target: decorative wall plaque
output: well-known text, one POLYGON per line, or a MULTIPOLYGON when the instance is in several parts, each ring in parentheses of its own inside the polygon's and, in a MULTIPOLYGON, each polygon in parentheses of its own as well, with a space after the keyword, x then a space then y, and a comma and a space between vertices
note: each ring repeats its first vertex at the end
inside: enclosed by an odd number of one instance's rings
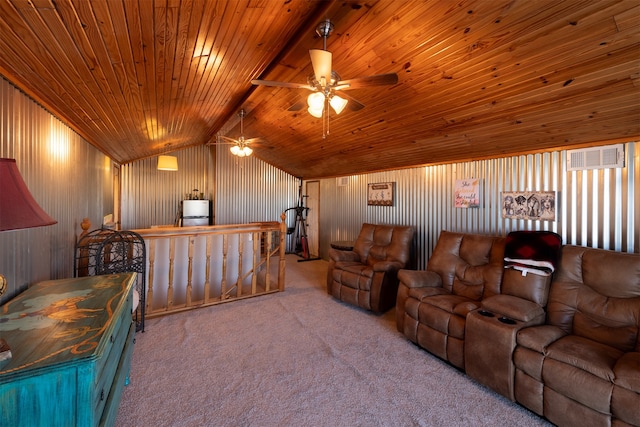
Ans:
POLYGON ((556 191, 530 191, 528 192, 502 192, 502 217, 512 219, 539 220, 543 220, 556 221, 556 191))
POLYGON ((367 200, 367 204, 371 206, 393 206, 394 202, 395 182, 388 182, 386 183, 372 183, 368 184, 367 200))

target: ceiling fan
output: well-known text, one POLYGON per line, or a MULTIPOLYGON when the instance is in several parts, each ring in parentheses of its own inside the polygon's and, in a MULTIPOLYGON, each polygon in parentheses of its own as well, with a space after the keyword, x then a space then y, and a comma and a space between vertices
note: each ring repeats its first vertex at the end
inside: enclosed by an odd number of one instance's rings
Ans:
POLYGON ((256 138, 245 138, 243 128, 243 120, 246 114, 245 110, 241 109, 238 113, 240 120, 240 136, 236 139, 221 135, 216 135, 216 142, 210 143, 210 145, 219 145, 226 144, 231 145, 230 150, 233 154, 239 157, 244 157, 252 155, 253 149, 249 146, 264 141, 263 138, 258 137, 256 138))
MULTIPOLYGON (((307 84, 262 80, 251 80, 252 84, 257 85, 306 89, 313 92, 307 97, 308 111, 314 117, 321 118, 326 111, 327 116, 328 105, 339 115, 347 105, 353 111, 361 110, 365 106, 346 94, 342 98, 336 92, 367 87, 389 85, 394 85, 399 81, 396 73, 382 74, 350 79, 342 80, 338 73, 332 70, 332 53, 326 50, 327 39, 335 27, 328 19, 319 23, 316 29, 316 33, 323 38, 323 49, 310 49, 310 55, 314 73, 308 77, 307 84)), ((324 134, 328 134, 328 129, 324 134)))

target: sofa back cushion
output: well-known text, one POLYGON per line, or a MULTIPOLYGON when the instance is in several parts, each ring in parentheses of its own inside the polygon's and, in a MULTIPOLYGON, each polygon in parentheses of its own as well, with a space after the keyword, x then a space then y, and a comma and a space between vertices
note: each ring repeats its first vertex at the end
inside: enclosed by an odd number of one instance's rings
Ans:
POLYGON ((405 268, 410 262, 413 239, 415 232, 414 228, 409 226, 380 225, 364 223, 358 237, 354 244, 354 250, 359 256, 361 262, 368 265, 372 265, 380 261, 391 261, 398 262, 405 268))
POLYGON ((550 291, 547 317, 549 323, 559 327, 569 334, 575 334, 610 346, 626 352, 640 349, 638 341, 638 333, 640 326, 640 255, 567 245, 562 248, 560 267, 556 272, 550 291))
POLYGON ((477 300, 500 293, 500 288, 502 277, 504 249, 504 238, 491 236, 457 233, 442 230, 435 248, 427 265, 427 270, 435 272, 442 277, 443 287, 452 294, 464 296, 473 300, 477 300))

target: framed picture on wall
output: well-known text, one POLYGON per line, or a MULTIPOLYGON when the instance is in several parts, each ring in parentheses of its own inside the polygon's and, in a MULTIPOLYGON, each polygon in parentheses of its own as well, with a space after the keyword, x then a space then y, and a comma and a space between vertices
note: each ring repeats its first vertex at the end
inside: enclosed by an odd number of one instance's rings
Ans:
POLYGON ((457 208, 476 208, 480 206, 480 179, 472 178, 470 179, 466 179, 456 180, 454 184, 454 200, 455 198, 454 206, 457 208))
POLYGON ((541 220, 556 221, 556 191, 531 191, 529 192, 502 192, 501 203, 502 217, 510 219, 541 220))
POLYGON ((367 199, 367 204, 370 206, 393 206, 394 202, 395 184, 394 182, 388 182, 384 183, 372 183, 368 184, 367 199))

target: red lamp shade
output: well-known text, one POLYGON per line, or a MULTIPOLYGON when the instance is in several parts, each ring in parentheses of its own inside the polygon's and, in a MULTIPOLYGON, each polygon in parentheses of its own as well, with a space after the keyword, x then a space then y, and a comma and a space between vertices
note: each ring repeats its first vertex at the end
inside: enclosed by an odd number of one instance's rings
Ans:
POLYGON ((29 228, 52 225, 58 222, 50 217, 37 203, 29 191, 17 167, 15 159, 0 158, 0 231, 12 230, 29 228))

